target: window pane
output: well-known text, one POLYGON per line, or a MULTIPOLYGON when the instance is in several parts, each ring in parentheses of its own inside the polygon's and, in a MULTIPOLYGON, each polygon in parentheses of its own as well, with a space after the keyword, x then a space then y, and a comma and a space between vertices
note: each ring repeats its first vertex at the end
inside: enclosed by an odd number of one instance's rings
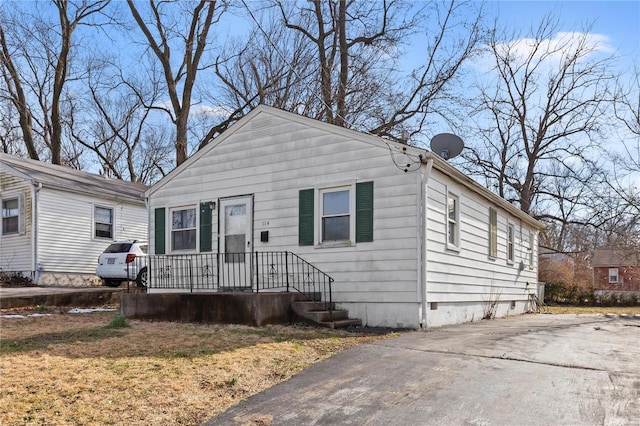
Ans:
POLYGON ((508 240, 507 244, 508 244, 507 250, 508 260, 514 260, 514 239, 515 235, 513 226, 509 224, 508 229, 508 240))
POLYGON ((451 244, 455 245, 456 243, 456 226, 455 222, 449 222, 448 231, 448 242, 451 244))
POLYGON ((112 210, 107 208, 96 207, 95 210, 95 221, 101 223, 105 223, 109 224, 112 223, 112 210))
POLYGON ((17 216, 19 216, 19 206, 18 199, 13 199, 9 200, 5 200, 2 202, 3 214, 2 218, 7 218, 17 216))
POLYGON ((225 235, 225 254, 228 256, 225 256, 225 263, 240 263, 245 261, 244 257, 246 236, 243 234, 236 235, 225 235))
POLYGON ((349 193, 348 189, 343 191, 327 192, 323 193, 323 215, 334 215, 349 214, 349 193))
POLYGON ((322 219, 322 223, 323 241, 327 241, 350 240, 350 231, 349 227, 350 223, 350 216, 338 216, 336 217, 327 217, 322 219))
POLYGON ((227 216, 245 216, 246 214, 246 204, 238 204, 240 205, 236 205, 226 206, 226 212, 227 216))
POLYGON ((194 228, 193 230, 177 231, 172 231, 172 250, 180 250, 195 249, 196 245, 196 231, 194 228))
POLYGON ((96 223, 95 226, 95 236, 98 237, 111 238, 112 236, 112 226, 109 224, 104 224, 96 223))
POLYGON ((109 208, 99 207, 96 206, 94 209, 95 231, 95 237, 102 238, 112 238, 113 236, 112 228, 113 220, 113 210, 109 208))
POLYGON ((195 209, 186 209, 184 210, 177 210, 172 212, 172 229, 180 229, 195 228, 196 224, 196 213, 195 209))
POLYGON ((448 202, 448 216, 450 220, 456 220, 456 215, 457 203, 455 198, 449 197, 448 202))
POLYGON ((3 218, 2 223, 3 226, 2 229, 3 234, 11 234, 18 233, 19 227, 19 220, 18 216, 14 216, 14 217, 3 218))

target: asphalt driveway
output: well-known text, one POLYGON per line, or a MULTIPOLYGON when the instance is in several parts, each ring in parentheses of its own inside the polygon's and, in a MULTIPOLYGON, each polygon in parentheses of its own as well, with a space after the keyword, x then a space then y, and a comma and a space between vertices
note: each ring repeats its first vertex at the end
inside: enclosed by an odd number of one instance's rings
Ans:
POLYGON ((441 328, 426 332, 416 332, 350 349, 305 370, 291 379, 244 401, 209 421, 207 425, 385 425, 640 425, 640 318, 627 318, 584 315, 542 315, 521 316, 441 328))

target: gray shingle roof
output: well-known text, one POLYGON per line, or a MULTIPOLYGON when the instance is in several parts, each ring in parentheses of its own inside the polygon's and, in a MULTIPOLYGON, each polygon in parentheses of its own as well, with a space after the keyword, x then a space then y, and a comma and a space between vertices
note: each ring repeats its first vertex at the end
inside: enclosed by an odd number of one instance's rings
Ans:
POLYGON ((45 187, 121 200, 144 203, 144 193, 149 187, 143 184, 128 182, 116 179, 111 179, 101 176, 57 165, 49 164, 34 160, 20 158, 0 153, 0 170, 24 175, 28 177, 35 183, 41 183, 45 187))
POLYGON ((593 267, 605 267, 628 266, 640 266, 640 250, 629 248, 610 248, 602 247, 604 248, 599 248, 594 251, 592 262, 593 267))

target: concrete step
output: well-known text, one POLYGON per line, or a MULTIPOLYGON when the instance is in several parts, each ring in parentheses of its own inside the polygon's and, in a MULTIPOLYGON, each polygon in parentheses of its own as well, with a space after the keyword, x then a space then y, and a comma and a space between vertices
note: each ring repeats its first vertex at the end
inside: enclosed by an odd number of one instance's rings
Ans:
POLYGON ((348 311, 343 309, 334 309, 331 311, 327 310, 325 304, 317 301, 299 300, 291 302, 291 307, 294 313, 300 317, 314 322, 320 325, 332 328, 338 328, 361 325, 361 320, 357 319, 349 319, 348 311))
POLYGON ((362 326, 362 321, 359 319, 345 319, 341 320, 329 321, 318 323, 323 326, 335 329, 337 328, 358 327, 362 326))
POLYGON ((348 319, 348 311, 344 310, 334 310, 331 312, 327 310, 318 310, 314 311, 308 311, 302 315, 306 318, 318 323, 332 321, 348 319))
POLYGON ((291 307, 296 314, 302 314, 311 311, 315 311, 326 310, 327 308, 324 303, 313 301, 308 301, 295 301, 291 303, 291 307))

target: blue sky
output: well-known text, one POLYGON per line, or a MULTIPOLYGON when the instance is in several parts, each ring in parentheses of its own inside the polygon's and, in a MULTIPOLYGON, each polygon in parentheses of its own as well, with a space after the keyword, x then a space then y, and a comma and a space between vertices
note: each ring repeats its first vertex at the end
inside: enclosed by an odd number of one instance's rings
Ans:
POLYGON ((583 29, 586 24, 593 23, 591 32, 607 36, 612 47, 618 50, 620 54, 626 58, 638 60, 640 55, 640 1, 636 0, 626 1, 496 1, 490 2, 486 5, 498 14, 499 22, 519 27, 525 32, 531 26, 535 27, 546 14, 553 12, 560 20, 560 28, 564 31, 574 31, 583 29))

